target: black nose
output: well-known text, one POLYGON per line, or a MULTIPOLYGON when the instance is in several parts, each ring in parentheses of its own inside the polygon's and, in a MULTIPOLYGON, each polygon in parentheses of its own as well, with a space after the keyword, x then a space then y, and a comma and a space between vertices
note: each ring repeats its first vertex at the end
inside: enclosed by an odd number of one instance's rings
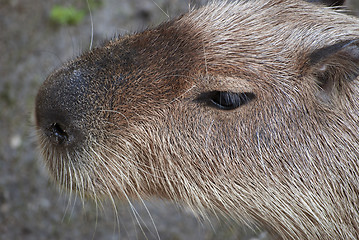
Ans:
POLYGON ((60 70, 49 77, 40 88, 36 98, 35 116, 37 128, 42 136, 50 142, 53 146, 67 148, 76 147, 80 147, 86 135, 86 128, 85 124, 86 114, 84 101, 86 93, 86 83, 82 76, 76 72, 78 74, 73 74, 74 71, 64 70, 60 70))
POLYGON ((42 104, 44 103, 38 100, 36 107, 36 123, 38 128, 46 139, 50 142, 55 146, 62 147, 74 147, 79 145, 82 140, 83 136, 81 126, 76 124, 77 121, 74 121, 72 115, 71 117, 71 112, 57 110, 59 106, 52 104, 48 106, 42 104))

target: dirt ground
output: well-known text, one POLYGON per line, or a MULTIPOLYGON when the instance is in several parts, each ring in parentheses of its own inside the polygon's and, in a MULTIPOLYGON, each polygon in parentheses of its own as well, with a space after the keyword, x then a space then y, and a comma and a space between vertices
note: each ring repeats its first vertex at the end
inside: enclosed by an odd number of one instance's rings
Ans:
MULTIPOLYGON (((83 51, 89 49, 91 34, 91 23, 85 0, 52 0, 48 1, 38 0, 25 1, 19 0, 1 0, 0 5, 0 166, 0 239, 22 239, 26 240, 57 239, 171 239, 201 240, 208 239, 271 239, 265 231, 252 231, 211 216, 209 221, 203 221, 187 209, 167 202, 155 200, 144 203, 133 202, 131 207, 128 203, 116 203, 117 218, 113 207, 109 202, 100 207, 87 199, 84 204, 75 195, 69 198, 68 194, 62 192, 48 179, 48 175, 36 150, 36 146, 33 115, 35 97, 38 88, 52 70, 83 51), (50 12, 56 5, 65 6, 73 6, 86 11, 86 16, 81 22, 73 26, 62 25, 50 20, 50 12)), ((119 34, 127 34, 168 19, 162 8, 170 17, 188 11, 188 0, 102 0, 92 11, 92 18, 94 26, 94 46, 98 45, 104 40, 119 34)))

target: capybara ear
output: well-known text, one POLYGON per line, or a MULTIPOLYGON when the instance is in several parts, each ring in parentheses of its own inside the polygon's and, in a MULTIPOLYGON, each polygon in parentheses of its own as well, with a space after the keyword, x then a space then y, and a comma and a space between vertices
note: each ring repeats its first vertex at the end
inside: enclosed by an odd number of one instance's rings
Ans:
POLYGON ((343 88, 349 82, 357 79, 359 75, 359 39, 350 40, 342 41, 336 43, 332 45, 327 46, 314 51, 310 56, 309 61, 310 69, 312 69, 311 73, 316 77, 319 86, 321 90, 321 94, 325 94, 326 96, 330 96, 334 89, 340 91, 340 88, 343 88))
POLYGON ((327 6, 333 7, 336 6, 342 6, 344 4, 345 0, 307 0, 307 2, 317 3, 326 5, 327 6))

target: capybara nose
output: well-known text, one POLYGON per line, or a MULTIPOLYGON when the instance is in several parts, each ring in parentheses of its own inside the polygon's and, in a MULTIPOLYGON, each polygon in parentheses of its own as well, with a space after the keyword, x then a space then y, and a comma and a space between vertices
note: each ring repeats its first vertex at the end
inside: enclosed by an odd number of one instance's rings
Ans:
POLYGON ((60 70, 49 77, 41 87, 36 98, 36 102, 35 115, 37 128, 40 133, 41 139, 50 142, 53 146, 66 148, 75 147, 80 147, 85 135, 85 117, 84 102, 87 85, 83 77, 79 74, 68 74, 60 70))
POLYGON ((42 101, 37 101, 36 116, 36 123, 39 130, 45 138, 55 146, 64 147, 74 146, 78 143, 81 138, 81 130, 72 123, 71 119, 70 112, 62 111, 58 108, 62 106, 54 103, 48 106, 44 105, 42 101))
POLYGON ((73 138, 73 132, 69 131, 66 126, 56 121, 53 122, 55 123, 53 123, 45 129, 45 133, 54 144, 62 145, 63 144, 67 144, 71 142, 73 138))

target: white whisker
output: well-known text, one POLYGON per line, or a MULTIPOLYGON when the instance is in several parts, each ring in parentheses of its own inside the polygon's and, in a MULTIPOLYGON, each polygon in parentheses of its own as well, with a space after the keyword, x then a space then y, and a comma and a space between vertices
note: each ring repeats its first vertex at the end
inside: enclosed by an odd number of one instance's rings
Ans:
POLYGON ((154 1, 156 0, 152 0, 153 3, 166 15, 169 20, 170 18, 170 17, 158 4, 154 1))

